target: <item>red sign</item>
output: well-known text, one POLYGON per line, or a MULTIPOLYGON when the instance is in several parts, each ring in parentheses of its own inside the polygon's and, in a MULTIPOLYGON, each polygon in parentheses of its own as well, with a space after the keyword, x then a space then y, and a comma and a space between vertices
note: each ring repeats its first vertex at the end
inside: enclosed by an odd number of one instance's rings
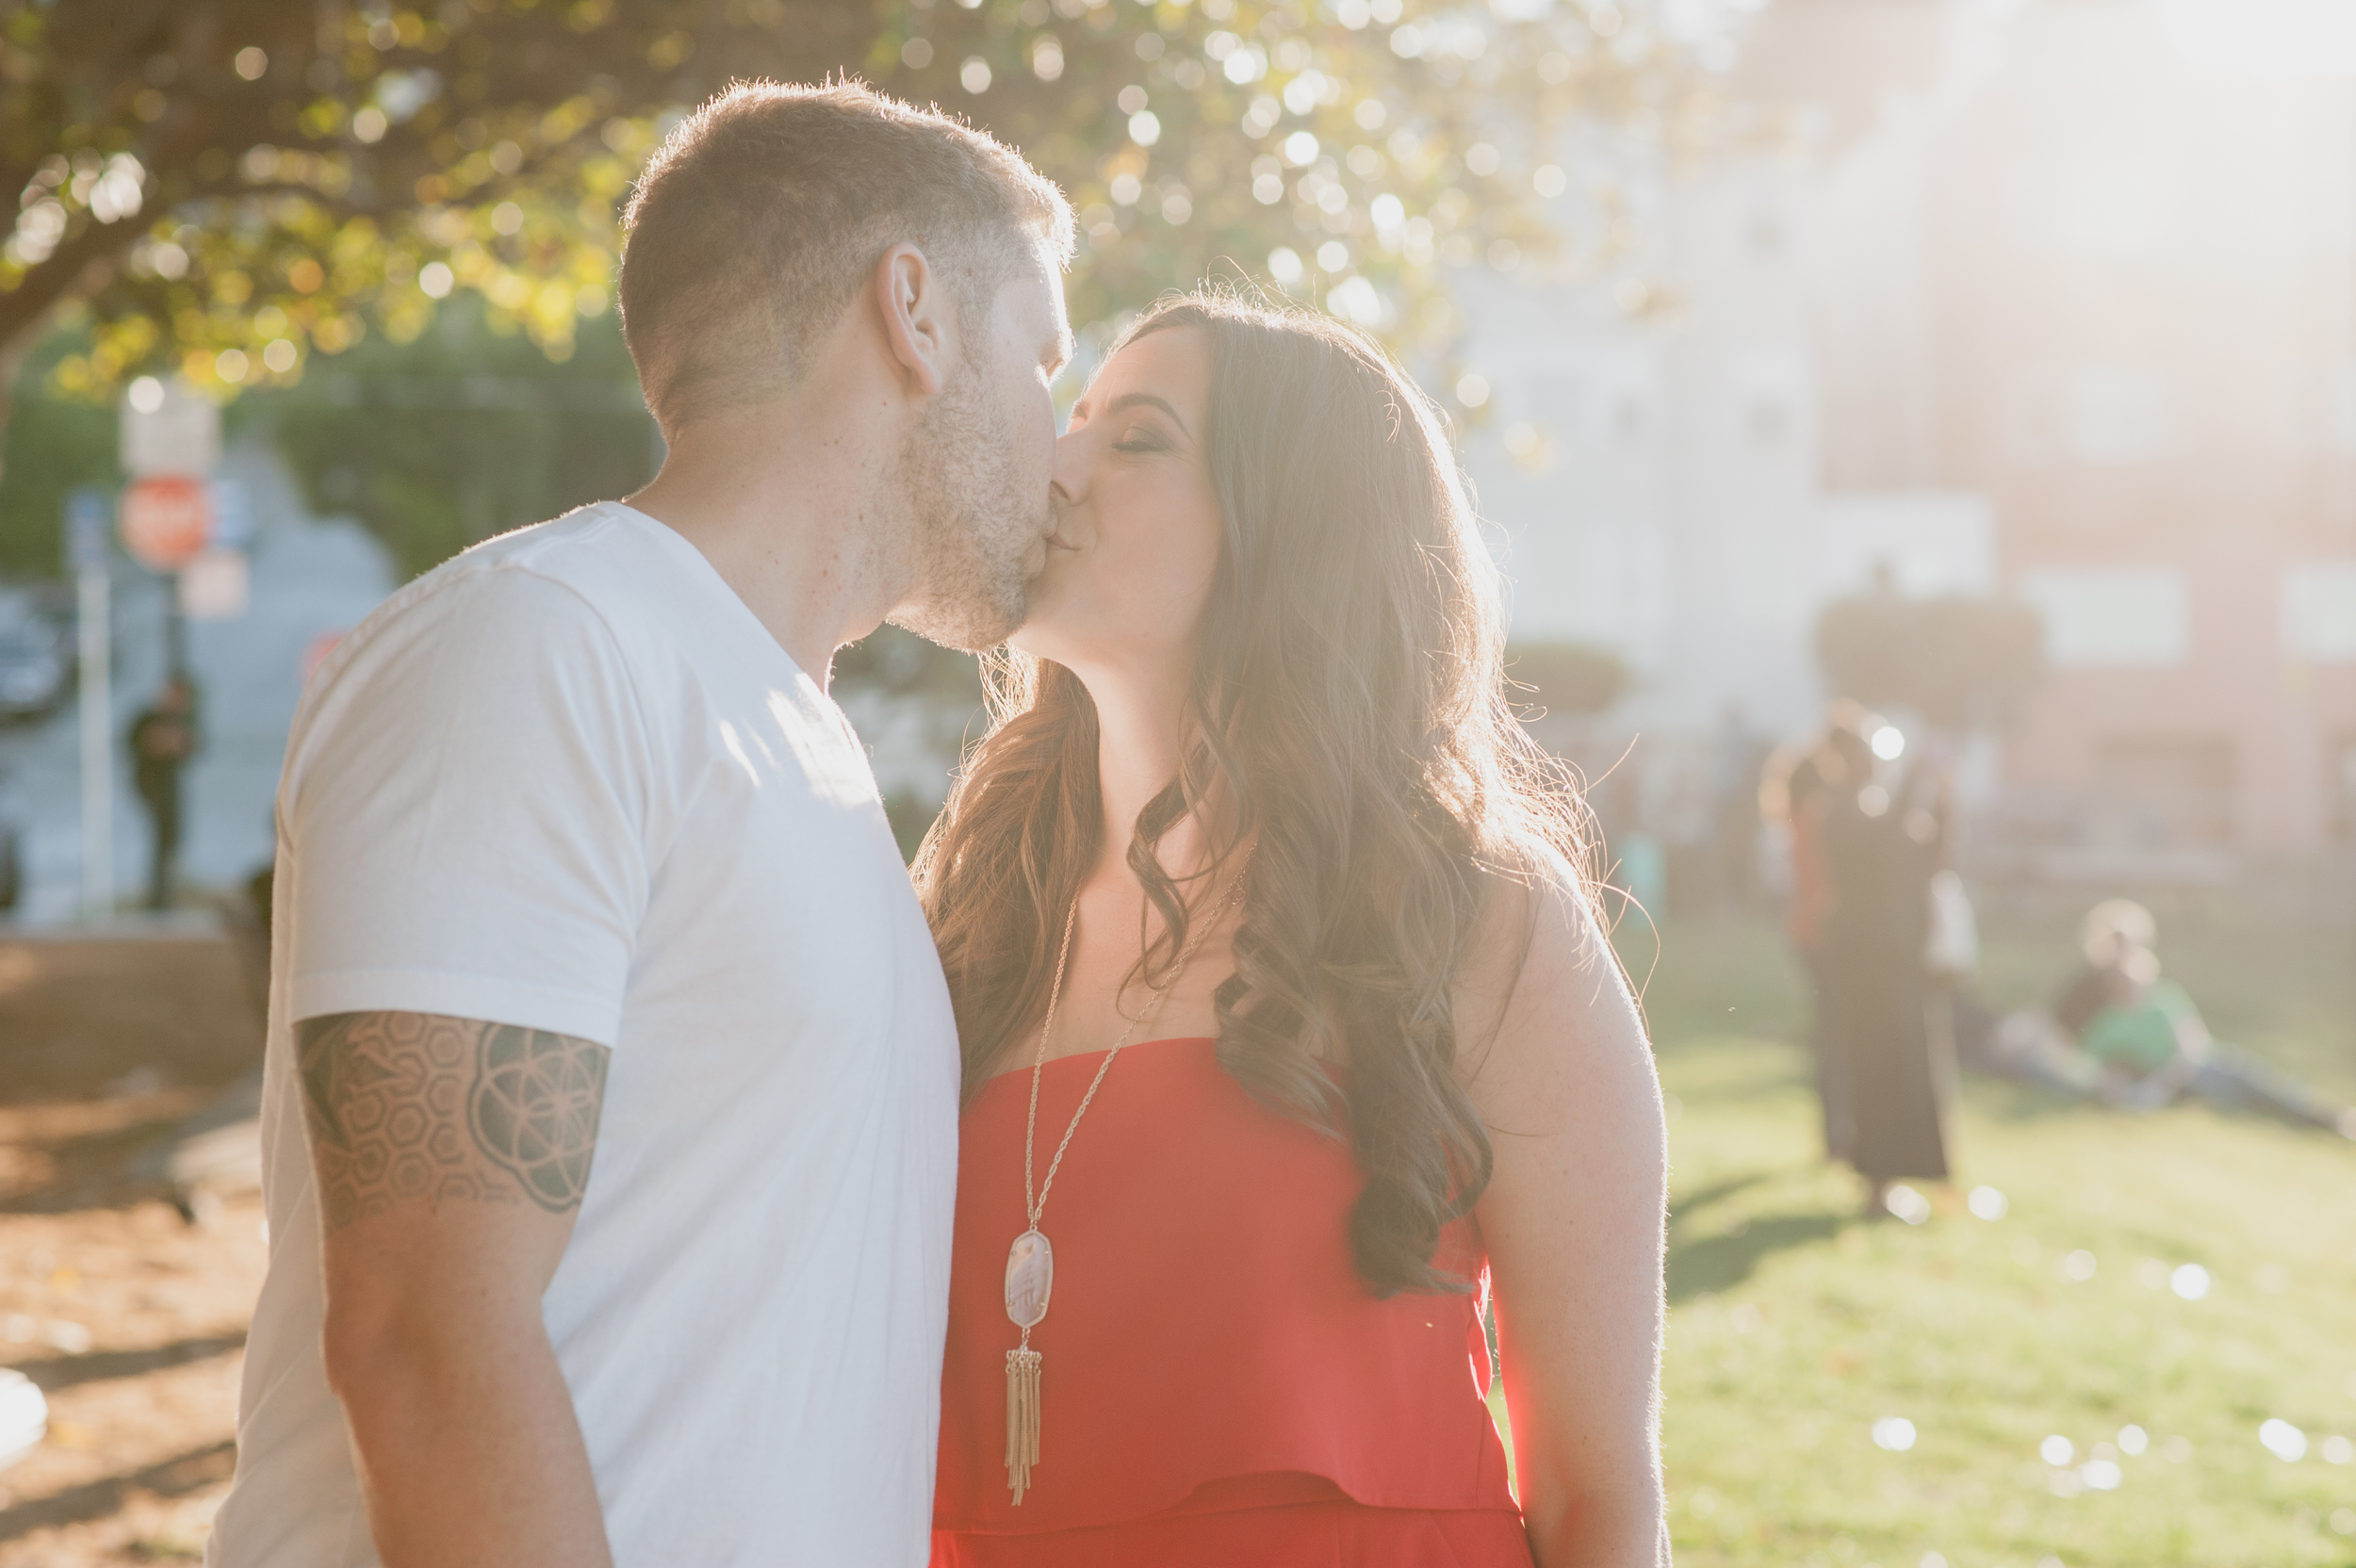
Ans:
POLYGON ((160 475, 140 479, 124 491, 120 505, 120 527, 124 546, 133 558, 154 572, 173 572, 203 551, 211 531, 213 508, 207 485, 200 479, 160 475))

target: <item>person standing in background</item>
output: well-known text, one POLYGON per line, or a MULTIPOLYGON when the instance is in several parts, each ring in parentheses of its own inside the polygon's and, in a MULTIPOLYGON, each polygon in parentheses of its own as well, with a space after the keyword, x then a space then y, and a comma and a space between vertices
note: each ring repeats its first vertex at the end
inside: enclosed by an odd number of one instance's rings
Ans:
POLYGON ((134 762, 135 786, 149 813, 153 830, 147 907, 154 911, 169 907, 173 893, 182 824, 181 770, 200 746, 194 689, 186 676, 175 671, 130 727, 128 743, 134 762))
POLYGON ((1860 710, 1838 714, 1827 729, 1826 772, 1839 774, 1827 789, 1820 833, 1830 897, 1823 928, 1823 990, 1827 1044, 1846 1073, 1849 1122, 1843 1156, 1866 1182, 1868 1215, 1883 1215, 1890 1186, 1906 1178, 1945 1182, 1949 1177, 1945 1112, 1952 1074, 1938 1058, 1944 1033, 1935 1040, 1928 1025, 1930 990, 1925 955, 1930 932, 1931 881, 1941 863, 1947 808, 1944 777, 1933 763, 1916 767, 1895 792, 1880 781, 1873 738, 1884 727, 1860 710))

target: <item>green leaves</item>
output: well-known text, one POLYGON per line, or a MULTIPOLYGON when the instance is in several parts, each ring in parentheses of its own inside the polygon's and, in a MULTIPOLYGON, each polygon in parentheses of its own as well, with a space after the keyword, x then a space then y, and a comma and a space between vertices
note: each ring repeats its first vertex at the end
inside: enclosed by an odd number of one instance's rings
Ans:
POLYGON ((1101 321, 1215 272, 1270 283, 1405 342, 1444 349, 1452 321, 1436 301, 1444 267, 1582 272, 1608 264, 1628 241, 1628 224, 1604 221, 1569 245, 1546 207, 1572 188, 1559 132, 1576 117, 1672 143, 1708 122, 1710 95, 1693 53, 1651 5, 1509 0, 1458 8, 1400 0, 459 0, 430 8, 376 1, 329 11, 249 0, 109 6, 0 0, 0 80, 27 86, 0 95, 0 187, 23 192, 13 232, 0 250, 0 346, 20 341, 62 302, 87 308, 91 347, 58 365, 58 389, 99 398, 134 373, 170 369, 221 393, 299 378, 315 355, 339 353, 370 331, 413 337, 454 289, 483 296, 493 330, 522 332, 554 358, 569 354, 578 324, 610 308, 618 204, 670 118, 734 77, 861 74, 884 90, 957 111, 1017 146, 1066 188, 1082 220, 1083 252, 1069 282, 1073 318, 1101 321))

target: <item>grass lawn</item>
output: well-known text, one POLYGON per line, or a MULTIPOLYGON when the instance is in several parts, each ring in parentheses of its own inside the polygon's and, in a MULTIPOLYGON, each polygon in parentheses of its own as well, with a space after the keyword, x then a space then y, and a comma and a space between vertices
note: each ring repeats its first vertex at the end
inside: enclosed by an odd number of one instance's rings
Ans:
MULTIPOLYGON (((2004 1086, 1967 1081, 1956 1126, 1956 1183, 1924 1225, 1862 1222, 1855 1178, 1821 1164, 1801 1038, 1805 1007, 1775 931, 1764 923, 1693 923, 1621 936, 1641 982, 1670 1101, 1673 1189, 1664 1434, 1673 1530, 1680 1564, 1905 1568, 2150 1568, 2356 1562, 2356 1145, 2189 1107, 2139 1118, 2063 1103, 2004 1086), (2290 1462, 2260 1444, 2269 1419, 2299 1428, 2307 1452, 2290 1462), (2002 1219, 1974 1218, 1964 1196, 1983 1184, 2004 1195, 2002 1219), (1892 1417, 1913 1424, 1910 1447, 1877 1446, 1874 1428, 1892 1417), (2207 1292, 2187 1299, 2173 1284, 2187 1264, 2206 1271, 2207 1292)), ((2217 1031, 2345 1098, 2356 1093, 2356 941, 2345 924, 2320 931, 2227 908, 2164 920, 2162 956, 2207 1009, 2217 1031)), ((2009 1006, 2046 992, 2068 968, 2069 921, 1991 922, 1985 974, 1990 1001, 2009 1006)))

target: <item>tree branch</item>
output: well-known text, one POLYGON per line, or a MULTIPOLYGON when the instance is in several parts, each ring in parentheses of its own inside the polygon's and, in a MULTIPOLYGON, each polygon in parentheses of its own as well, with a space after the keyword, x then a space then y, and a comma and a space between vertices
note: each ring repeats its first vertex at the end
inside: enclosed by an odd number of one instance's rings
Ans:
POLYGON ((136 219, 105 225, 91 218, 80 233, 62 242, 47 260, 28 270, 15 290, 0 295, 0 356, 23 352, 23 344, 41 331, 55 305, 67 299, 85 296, 103 285, 112 267, 147 231, 136 219))

